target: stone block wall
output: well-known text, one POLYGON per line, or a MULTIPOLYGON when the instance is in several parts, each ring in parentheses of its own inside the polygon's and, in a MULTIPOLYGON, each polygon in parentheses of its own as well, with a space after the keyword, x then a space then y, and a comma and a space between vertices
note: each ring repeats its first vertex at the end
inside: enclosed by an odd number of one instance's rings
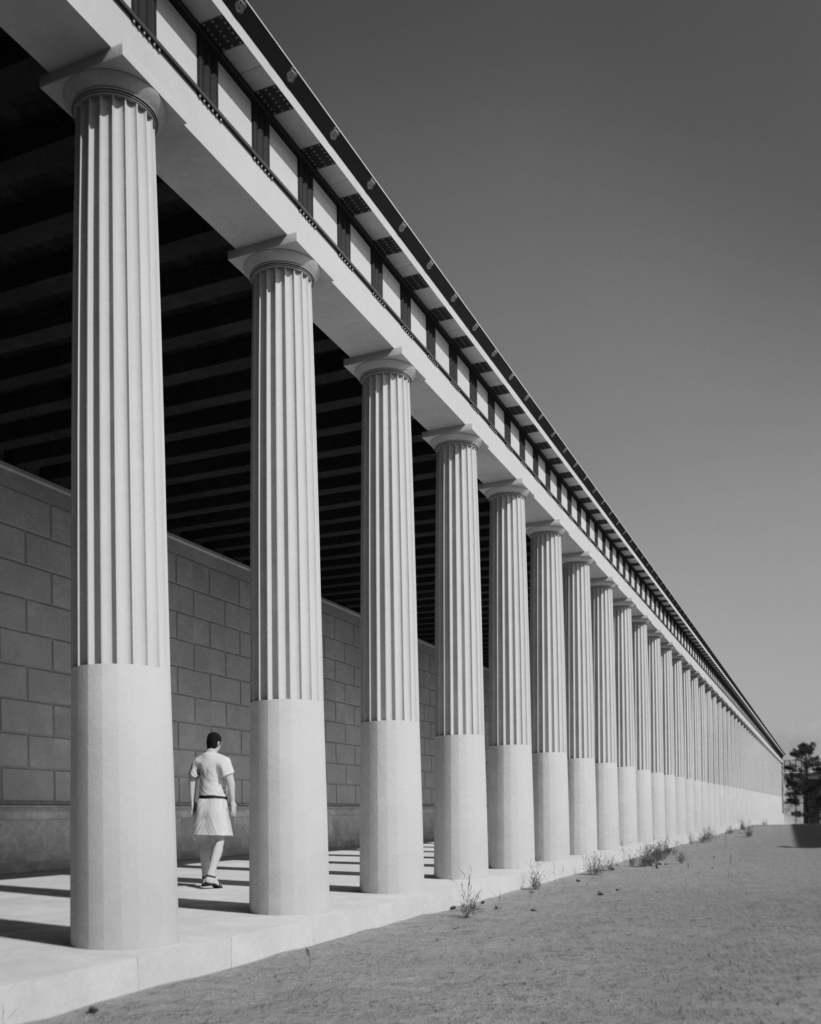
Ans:
MULTIPOLYGON (((67 491, 0 462, 0 805, 63 805, 69 801, 70 757, 70 496, 67 491)), ((235 765, 239 802, 247 804, 250 797, 250 572, 247 567, 170 534, 168 543, 173 729, 177 802, 188 803, 188 771, 194 755, 203 749, 206 734, 213 729, 223 735, 223 749, 235 765)), ((323 630, 328 808, 355 809, 359 803, 361 655, 359 614, 323 601, 323 630)), ((423 804, 433 804, 433 740, 435 728, 435 651, 430 645, 419 643, 423 804)), ((358 832, 358 818, 340 831, 341 836, 358 832)))

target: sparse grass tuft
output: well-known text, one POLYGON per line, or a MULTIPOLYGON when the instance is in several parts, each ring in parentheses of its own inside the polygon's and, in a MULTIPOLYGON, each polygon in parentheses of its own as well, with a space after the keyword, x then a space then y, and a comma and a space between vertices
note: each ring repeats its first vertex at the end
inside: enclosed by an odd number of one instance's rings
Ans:
POLYGON ((724 834, 727 835, 732 834, 734 831, 732 825, 728 824, 725 829, 724 834))
POLYGON ((641 846, 637 854, 629 858, 628 862, 630 866, 641 867, 653 867, 657 868, 661 862, 669 856, 673 849, 666 838, 652 843, 645 844, 641 846))
POLYGON ((616 866, 615 858, 602 855, 599 851, 595 851, 588 855, 584 855, 583 860, 584 872, 590 875, 597 875, 607 871, 614 871, 616 866))
POLYGON ((698 839, 699 843, 706 843, 712 841, 715 837, 715 831, 709 826, 705 826, 699 834, 698 839))
POLYGON ((753 833, 753 828, 752 824, 748 823, 744 829, 744 835, 748 838, 752 837, 753 833))
POLYGON ((466 878, 462 883, 460 889, 458 908, 462 917, 467 918, 472 914, 478 910, 483 902, 481 899, 481 890, 475 889, 472 885, 471 874, 468 874, 466 878))
POLYGON ((698 837, 695 832, 689 830, 688 835, 688 844, 694 844, 698 841, 698 837))
POLYGON ((523 884, 522 888, 528 889, 532 892, 540 888, 544 880, 544 869, 539 862, 531 862, 529 866, 527 874, 523 876, 523 884))
POLYGON ((686 855, 685 851, 679 848, 675 848, 673 852, 673 856, 678 863, 684 863, 686 859, 686 855))

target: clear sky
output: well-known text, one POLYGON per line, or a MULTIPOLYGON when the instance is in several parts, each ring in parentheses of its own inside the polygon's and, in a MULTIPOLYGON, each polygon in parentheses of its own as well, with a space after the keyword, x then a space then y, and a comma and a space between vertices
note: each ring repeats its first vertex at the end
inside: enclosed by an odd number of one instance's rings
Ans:
POLYGON ((818 664, 821 577, 821 192, 821 5, 815 0, 532 0, 528 2, 314 0, 310 4, 252 0, 289 56, 474 312, 732 676, 787 750, 800 741, 821 741, 821 681, 818 664))

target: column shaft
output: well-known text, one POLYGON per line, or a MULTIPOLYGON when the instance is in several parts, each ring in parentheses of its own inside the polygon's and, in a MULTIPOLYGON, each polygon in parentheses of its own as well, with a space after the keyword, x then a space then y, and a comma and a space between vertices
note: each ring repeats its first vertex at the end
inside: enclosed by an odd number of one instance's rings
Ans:
POLYGON ((636 755, 637 827, 637 841, 645 844, 653 840, 652 763, 652 708, 647 620, 633 616, 634 667, 636 702, 636 755))
POLYGON ((566 682, 561 528, 550 524, 537 524, 527 527, 531 538, 530 591, 531 686, 533 729, 533 767, 535 814, 535 854, 537 861, 553 861, 568 858, 570 852, 567 735, 567 701, 566 682))
POLYGON ((591 604, 596 726, 596 794, 598 846, 601 849, 613 850, 619 847, 619 799, 617 749, 617 723, 613 591, 612 581, 596 579, 591 582, 591 604))
POLYGON ((674 656, 673 673, 674 695, 673 711, 674 715, 673 731, 674 745, 674 764, 676 795, 676 817, 679 836, 687 835, 688 829, 686 782, 686 721, 684 707, 684 667, 680 656, 674 656))
POLYGON ((668 826, 666 812, 665 785, 665 730, 664 707, 664 688, 662 658, 662 640, 660 636, 652 635, 649 642, 649 659, 651 702, 651 762, 652 810, 654 839, 663 839, 667 834, 668 826))
POLYGON ((614 629, 617 719, 617 743, 620 846, 636 843, 638 834, 637 811, 637 775, 636 698, 633 647, 632 608, 628 602, 617 602, 614 608, 614 629))
POLYGON ((363 687, 362 694, 361 885, 363 892, 383 893, 410 892, 419 888, 423 880, 422 812, 414 510, 410 386, 412 369, 406 364, 389 358, 356 364, 363 385, 362 576, 363 687))
POLYGON ((66 96, 76 117, 72 502, 73 516, 73 576, 71 816, 71 941, 74 946, 102 949, 140 948, 174 943, 177 937, 176 834, 171 710, 162 352, 156 176, 155 125, 163 104, 155 92, 130 74, 97 70, 82 73, 67 83, 66 96), (139 782, 134 781, 135 751, 140 759, 139 782))
POLYGON ((571 854, 582 855, 597 849, 596 777, 595 762, 595 702, 593 672, 592 624, 589 556, 565 555, 563 564, 568 718, 568 756, 571 854))
POLYGON ((484 720, 484 676, 482 643, 481 574, 479 539, 477 459, 478 437, 454 430, 425 435, 437 452, 436 528, 436 611, 437 717, 435 759, 435 875, 440 878, 455 878, 487 872, 488 865, 488 842, 484 720))
POLYGON ((313 285, 319 267, 298 252, 263 246, 245 260, 244 271, 252 280, 252 376, 251 637, 252 671, 251 716, 250 901, 253 914, 302 914, 323 912, 328 907, 328 837, 325 765, 317 454, 312 299, 313 285))
POLYGON ((671 840, 679 835, 676 777, 676 732, 675 673, 673 661, 673 649, 668 645, 663 645, 662 658, 664 721, 664 765, 665 815, 667 832, 671 840))
POLYGON ((530 669, 527 591, 527 563, 524 488, 516 492, 503 483, 484 489, 490 500, 490 732, 488 753, 488 818, 490 866, 494 868, 519 868, 527 865, 535 856, 533 781, 530 710, 530 669))

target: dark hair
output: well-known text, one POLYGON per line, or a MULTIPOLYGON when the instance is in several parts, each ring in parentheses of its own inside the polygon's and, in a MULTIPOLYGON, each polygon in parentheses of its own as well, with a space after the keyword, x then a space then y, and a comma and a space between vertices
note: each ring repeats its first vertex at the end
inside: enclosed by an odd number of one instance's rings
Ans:
POLYGON ((206 740, 206 744, 207 748, 216 748, 219 743, 221 743, 222 739, 221 735, 216 732, 210 732, 207 736, 206 740))

